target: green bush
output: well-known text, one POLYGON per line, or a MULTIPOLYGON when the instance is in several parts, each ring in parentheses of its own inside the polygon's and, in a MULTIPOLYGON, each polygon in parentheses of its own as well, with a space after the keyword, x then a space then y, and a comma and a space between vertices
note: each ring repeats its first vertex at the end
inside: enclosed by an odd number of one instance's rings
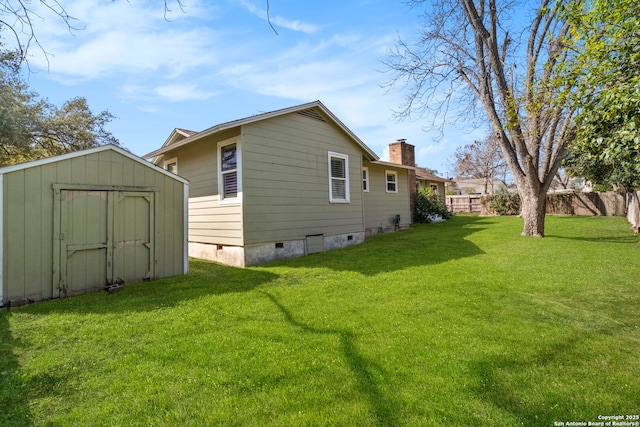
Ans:
POLYGON ((521 201, 518 193, 511 193, 504 189, 500 189, 498 192, 488 197, 489 203, 489 209, 497 215, 519 215, 521 208, 521 201))
POLYGON ((445 199, 434 193, 432 189, 423 189, 418 191, 415 196, 414 222, 419 223, 426 223, 431 222, 432 215, 440 215, 443 219, 448 219, 452 217, 452 213, 447 210, 445 199))

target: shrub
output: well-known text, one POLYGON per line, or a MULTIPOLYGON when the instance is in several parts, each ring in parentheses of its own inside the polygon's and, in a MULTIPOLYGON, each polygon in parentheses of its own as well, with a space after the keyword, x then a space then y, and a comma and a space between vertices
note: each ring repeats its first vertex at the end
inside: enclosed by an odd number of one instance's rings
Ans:
POLYGON ((504 189, 500 189, 494 194, 489 196, 489 209, 497 215, 520 215, 521 203, 519 193, 511 193, 504 189))
POLYGON ((445 199, 434 193, 432 189, 428 188, 429 189, 423 189, 418 191, 415 196, 414 223, 426 223, 431 222, 434 215, 440 215, 443 219, 448 219, 452 217, 452 213, 447 210, 445 199))

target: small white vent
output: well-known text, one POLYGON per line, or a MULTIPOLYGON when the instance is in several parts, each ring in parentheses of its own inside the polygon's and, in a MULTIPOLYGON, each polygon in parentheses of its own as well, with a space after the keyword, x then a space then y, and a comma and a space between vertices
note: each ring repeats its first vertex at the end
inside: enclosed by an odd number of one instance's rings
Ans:
POLYGON ((326 120, 314 109, 308 109, 300 111, 297 113, 306 117, 314 119, 326 123, 326 120))

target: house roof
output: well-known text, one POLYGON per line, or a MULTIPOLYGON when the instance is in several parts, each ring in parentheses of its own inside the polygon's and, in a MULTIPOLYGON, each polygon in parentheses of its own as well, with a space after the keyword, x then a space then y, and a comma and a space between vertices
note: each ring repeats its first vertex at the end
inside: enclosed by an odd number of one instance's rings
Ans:
POLYGON ((199 132, 184 129, 180 128, 175 128, 168 137, 163 144, 162 147, 165 147, 173 144, 176 142, 197 134, 199 132))
POLYGON ((190 130, 179 128, 175 128, 175 132, 179 133, 187 137, 194 135, 199 132, 190 130))
POLYGON ((110 144, 100 146, 84 150, 72 152, 60 155, 13 165, 0 168, 0 175, 12 172, 57 162, 109 150, 114 151, 130 159, 154 170, 186 184, 187 180, 177 175, 160 168, 120 147, 110 144))
POLYGON ((440 177, 436 175, 421 168, 416 168, 416 178, 419 179, 438 182, 442 182, 444 183, 448 182, 452 182, 452 180, 440 177))
POLYGON ((404 165, 397 163, 390 162, 379 160, 375 160, 377 161, 371 161, 371 163, 380 165, 388 167, 398 168, 403 169, 414 170, 418 169, 414 166, 408 165, 404 165))
POLYGON ((154 160, 168 151, 222 131, 248 124, 292 113, 305 112, 303 111, 317 109, 335 125, 345 132, 362 150, 369 160, 375 161, 380 158, 325 106, 319 100, 308 103, 256 115, 243 118, 215 125, 203 131, 187 135, 184 134, 191 132, 176 128, 162 147, 143 156, 145 158, 154 160), (176 132, 187 137, 175 142, 176 132))

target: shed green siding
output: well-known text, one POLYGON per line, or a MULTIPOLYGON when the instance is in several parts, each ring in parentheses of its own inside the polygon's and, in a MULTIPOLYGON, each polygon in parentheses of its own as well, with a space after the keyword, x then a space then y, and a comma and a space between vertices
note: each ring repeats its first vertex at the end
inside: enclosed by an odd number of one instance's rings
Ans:
POLYGON ((335 126, 323 120, 296 113, 291 113, 242 126, 243 184, 243 210, 245 245, 277 241, 302 239, 306 236, 315 234, 334 235, 364 231, 362 216, 363 204, 360 177, 362 162, 362 150, 344 133, 335 126), (329 175, 328 171, 329 151, 349 156, 350 203, 329 203, 329 175))
MULTIPOLYGON (((61 236, 54 236, 54 218, 60 219, 60 212, 55 212, 57 204, 54 195, 54 186, 93 189, 108 191, 119 188, 153 188, 155 196, 154 210, 155 250, 153 262, 156 279, 186 272, 184 224, 185 182, 172 177, 141 160, 137 160, 110 147, 101 147, 83 153, 61 156, 60 160, 53 159, 0 169, 2 188, 2 303, 15 299, 43 300, 59 296, 54 281, 55 262, 54 257, 55 247, 61 236)), ((81 236, 79 228, 91 221, 101 221, 100 216, 96 217, 87 214, 86 218, 71 222, 81 236)), ((81 206, 78 214, 84 212, 81 206)))
POLYGON ((393 218, 396 214, 401 216, 401 224, 406 225, 411 222, 410 201, 410 194, 408 186, 408 170, 369 162, 364 162, 364 167, 367 167, 369 171, 369 183, 370 191, 364 193, 364 199, 365 209, 364 213, 365 219, 365 226, 367 230, 377 229, 381 227, 385 229, 394 227, 393 218), (397 193, 386 193, 386 179, 385 172, 388 170, 392 170, 397 172, 398 182, 398 189, 397 193))

